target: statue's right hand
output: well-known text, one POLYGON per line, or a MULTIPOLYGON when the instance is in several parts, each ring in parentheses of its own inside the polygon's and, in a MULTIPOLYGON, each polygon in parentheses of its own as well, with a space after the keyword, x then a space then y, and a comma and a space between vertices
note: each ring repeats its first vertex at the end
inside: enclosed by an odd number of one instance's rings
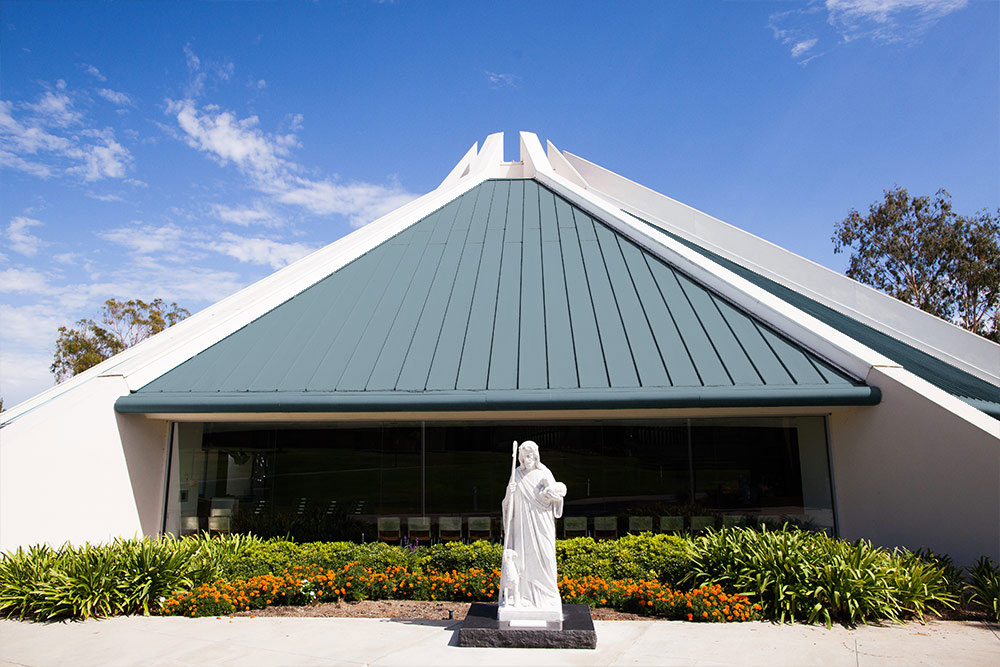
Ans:
POLYGON ((514 492, 516 488, 516 483, 512 482, 508 484, 507 489, 507 493, 510 494, 514 492))

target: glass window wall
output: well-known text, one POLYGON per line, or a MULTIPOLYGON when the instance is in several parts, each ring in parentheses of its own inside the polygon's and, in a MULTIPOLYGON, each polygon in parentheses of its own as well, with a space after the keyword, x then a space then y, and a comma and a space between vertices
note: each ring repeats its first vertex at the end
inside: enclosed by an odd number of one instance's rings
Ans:
POLYGON ((605 532, 613 525, 618 533, 650 527, 671 530, 756 522, 793 523, 831 532, 834 525, 824 417, 689 419, 646 421, 516 423, 226 424, 177 424, 165 529, 177 535, 199 530, 253 532, 263 536, 290 535, 298 539, 378 539, 378 518, 400 518, 401 535, 407 535, 407 517, 431 516, 434 538, 439 517, 461 517, 465 539, 470 517, 478 518, 479 532, 498 538, 499 508, 510 471, 512 441, 533 440, 539 444, 542 460, 569 489, 564 516, 585 519, 586 532, 593 535, 598 516, 605 532))

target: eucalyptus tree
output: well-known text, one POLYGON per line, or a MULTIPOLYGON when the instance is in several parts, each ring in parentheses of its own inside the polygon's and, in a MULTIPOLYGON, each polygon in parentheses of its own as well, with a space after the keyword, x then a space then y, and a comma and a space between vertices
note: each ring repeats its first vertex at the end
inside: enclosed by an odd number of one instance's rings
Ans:
POLYGON ((853 209, 835 226, 833 238, 836 253, 850 251, 846 275, 937 316, 951 321, 973 332, 1000 342, 1000 212, 981 211, 971 216, 956 214, 949 193, 942 189, 933 196, 911 196, 904 187, 884 191, 883 200, 872 203, 866 216, 853 209))
POLYGON ((148 303, 137 299, 125 301, 110 299, 105 302, 100 322, 89 319, 80 319, 73 328, 59 326, 54 359, 50 368, 58 383, 94 366, 108 358, 186 318, 191 313, 174 302, 167 304, 161 299, 157 298, 148 303))

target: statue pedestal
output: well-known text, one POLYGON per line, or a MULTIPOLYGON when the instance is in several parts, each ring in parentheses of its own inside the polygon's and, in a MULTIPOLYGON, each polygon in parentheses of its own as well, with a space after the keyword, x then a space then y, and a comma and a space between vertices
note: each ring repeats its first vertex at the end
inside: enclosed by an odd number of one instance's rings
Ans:
POLYGON ((497 617, 499 621, 514 624, 525 624, 529 625, 534 622, 541 622, 542 624, 556 622, 561 624, 563 617, 563 609, 542 609, 526 607, 515 607, 503 605, 499 607, 497 617))
POLYGON ((538 617, 539 610, 522 610, 535 613, 531 618, 501 620, 498 616, 498 604, 473 603, 458 632, 458 646, 467 646, 511 648, 563 648, 596 649, 597 639, 589 606, 580 604, 562 605, 562 612, 555 612, 558 618, 553 621, 538 617))

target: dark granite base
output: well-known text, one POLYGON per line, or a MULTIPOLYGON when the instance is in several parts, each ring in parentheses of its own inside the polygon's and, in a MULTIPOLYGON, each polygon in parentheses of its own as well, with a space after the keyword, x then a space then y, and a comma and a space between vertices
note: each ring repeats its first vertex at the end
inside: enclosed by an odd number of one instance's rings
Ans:
POLYGON ((541 628, 509 628, 497 620, 497 604, 473 603, 458 632, 458 646, 514 648, 551 648, 596 649, 597 638, 589 606, 581 604, 563 604, 564 619, 561 630, 541 628))

